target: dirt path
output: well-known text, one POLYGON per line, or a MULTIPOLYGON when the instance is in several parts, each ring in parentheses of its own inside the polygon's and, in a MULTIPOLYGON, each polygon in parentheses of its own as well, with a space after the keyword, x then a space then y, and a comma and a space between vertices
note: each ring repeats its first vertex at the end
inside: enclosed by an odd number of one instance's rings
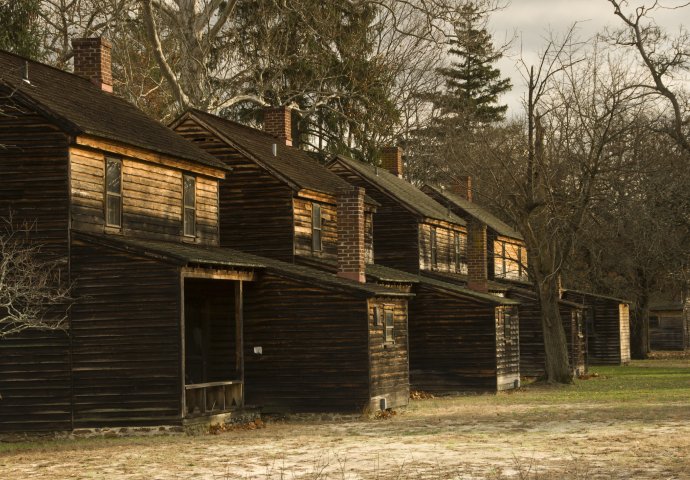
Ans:
POLYGON ((272 423, 262 430, 228 432, 216 435, 77 441, 70 445, 50 443, 44 448, 0 455, 0 479, 60 479, 64 478, 97 479, 321 479, 472 479, 476 478, 563 479, 690 479, 690 403, 655 405, 623 411, 595 405, 552 405, 506 406, 482 405, 480 400, 469 405, 450 399, 414 402, 409 410, 387 420, 368 420, 333 423, 272 423))

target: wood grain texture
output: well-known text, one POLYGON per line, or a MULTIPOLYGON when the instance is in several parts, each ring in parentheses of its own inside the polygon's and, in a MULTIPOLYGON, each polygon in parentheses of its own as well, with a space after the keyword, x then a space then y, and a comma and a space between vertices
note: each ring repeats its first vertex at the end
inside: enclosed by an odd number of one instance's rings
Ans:
POLYGON ((630 346, 628 308, 621 309, 621 302, 611 298, 590 294, 566 290, 563 295, 564 299, 585 305, 585 317, 587 344, 587 360, 590 365, 620 365, 630 362, 629 351, 630 346))
MULTIPOLYGON (((504 341, 497 331, 496 312, 497 307, 450 295, 421 284, 415 291, 415 297, 410 303, 409 331, 410 353, 410 380, 412 388, 437 393, 446 393, 478 390, 487 391, 496 391, 499 372, 499 343, 504 341)), ((500 361, 501 375, 518 371, 517 357, 512 353, 500 361)), ((517 335, 517 328, 513 328, 510 335, 517 335)), ((501 355, 506 350, 501 346, 501 355)), ((517 338, 512 338, 513 342, 517 343, 517 338)))
POLYGON ((72 247, 72 268, 75 281, 75 293, 79 301, 72 308, 71 330, 73 345, 74 427, 88 427, 108 425, 133 425, 172 424, 181 422, 180 315, 180 278, 179 267, 76 240, 72 247))
MULTIPOLYGON (((36 245, 40 245, 42 254, 51 259, 67 261, 68 255, 68 190, 67 175, 68 163, 67 136, 59 128, 28 108, 12 100, 6 90, 0 89, 0 144, 0 199, 0 217, 7 218, 11 212, 15 226, 32 225, 29 240, 36 245)), ((26 331, 0 340, 0 431, 65 430, 71 428, 69 365, 69 338, 64 331, 26 331)), ((68 278, 65 267, 62 278, 68 278)))
POLYGON ((380 203, 373 218, 374 226, 374 235, 373 246, 375 261, 381 264, 413 273, 419 273, 419 239, 418 218, 373 185, 359 177, 337 163, 333 163, 329 168, 339 176, 353 185, 365 188, 367 195, 380 203))
POLYGON ((294 190, 274 177, 268 172, 216 137, 192 119, 188 119, 176 127, 176 132, 233 168, 233 170, 220 185, 220 235, 221 245, 291 262, 294 254, 293 213, 293 204, 294 190))

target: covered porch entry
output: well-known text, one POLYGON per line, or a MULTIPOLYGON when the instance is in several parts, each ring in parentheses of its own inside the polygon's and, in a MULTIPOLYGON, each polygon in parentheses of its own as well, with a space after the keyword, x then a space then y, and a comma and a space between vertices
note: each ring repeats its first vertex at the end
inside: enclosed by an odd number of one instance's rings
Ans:
POLYGON ((216 271, 185 269, 182 273, 182 352, 183 418, 192 418, 226 413, 244 406, 243 312, 243 296, 244 282, 253 279, 253 273, 233 271, 216 271))

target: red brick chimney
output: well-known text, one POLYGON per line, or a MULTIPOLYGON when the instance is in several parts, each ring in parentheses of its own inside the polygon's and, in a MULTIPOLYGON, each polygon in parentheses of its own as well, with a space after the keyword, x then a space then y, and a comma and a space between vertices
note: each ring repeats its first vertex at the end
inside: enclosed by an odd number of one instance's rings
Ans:
POLYGON ((392 147, 385 147, 381 149, 381 167, 387 170, 398 177, 402 178, 403 174, 402 148, 398 146, 394 146, 392 147))
POLYGON ((278 107, 272 107, 264 109, 264 130, 265 132, 277 137, 285 142, 285 145, 292 146, 292 142, 291 109, 286 106, 280 106, 278 107))
POLYGON ((365 216, 364 201, 365 191, 362 187, 347 186, 338 189, 337 206, 337 234, 338 244, 337 248, 338 266, 338 276, 365 283, 365 268, 366 263, 365 246, 365 216))
POLYGON ((110 41, 101 37, 95 38, 78 38, 72 40, 72 44, 74 56, 74 73, 89 80, 104 91, 110 93, 113 91, 113 86, 111 62, 111 53, 112 45, 110 41))
POLYGON ((455 182, 451 183, 449 189, 452 193, 461 197, 467 200, 472 201, 472 176, 459 176, 455 182))
POLYGON ((468 278, 467 287, 473 290, 484 293, 488 292, 487 250, 487 225, 474 219, 469 221, 467 226, 468 232, 467 250, 468 266, 468 278))

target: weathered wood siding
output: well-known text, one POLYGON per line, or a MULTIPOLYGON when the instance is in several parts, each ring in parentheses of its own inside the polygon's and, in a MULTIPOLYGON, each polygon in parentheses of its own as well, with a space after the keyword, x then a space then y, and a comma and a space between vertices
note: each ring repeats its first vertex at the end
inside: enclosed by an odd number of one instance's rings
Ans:
POLYGON ((682 311, 654 311, 650 313, 650 348, 653 350, 684 350, 686 347, 685 319, 682 311))
MULTIPOLYGON (((520 301, 519 314, 520 374, 525 377, 542 377, 545 373, 545 348, 539 303, 535 296, 511 292, 508 296, 513 299, 520 301)), ((576 319, 572 314, 580 309, 576 307, 561 303, 559 309, 567 342, 568 356, 571 368, 584 373, 585 369, 585 351, 584 336, 578 336, 576 319)))
POLYGON ((474 390, 495 391, 497 384, 497 352, 496 307, 449 295, 421 284, 416 290, 414 299, 410 303, 409 328, 410 381, 412 389, 441 393, 445 393, 474 390))
POLYGON ((72 268, 75 280, 75 293, 79 301, 72 309, 73 372, 74 392, 74 427, 113 425, 175 424, 181 420, 180 354, 181 350, 180 319, 180 277, 179 268, 153 260, 75 240, 72 247, 72 268))
POLYGON ((374 186, 370 184, 337 163, 328 168, 353 185, 365 188, 367 195, 380 203, 374 215, 374 254, 376 263, 414 273, 419 272, 419 235, 418 225, 419 219, 374 186))
MULTIPOLYGON (((32 225, 31 241, 42 246, 42 253, 51 258, 68 260, 68 138, 58 128, 31 110, 13 101, 4 90, 0 89, 0 110, 7 113, 0 116, 0 173, 0 217, 6 218, 12 212, 14 223, 18 226, 25 222, 32 225)), ((26 331, 0 340, 0 431, 65 430, 71 428, 68 335, 63 331, 48 332, 26 331)))
POLYGON ((389 409, 407 405, 409 400, 408 323, 407 300, 399 299, 373 298, 369 300, 369 351, 371 378, 371 387, 370 396, 373 400, 372 408, 377 409, 379 405, 378 399, 385 398, 389 409), (385 319, 377 323, 375 312, 377 308, 384 312, 387 307, 394 312, 394 342, 385 342, 385 319))
MULTIPOLYGON (((182 171, 165 166, 142 162, 134 158, 122 157, 122 233, 131 236, 172 240, 182 240, 182 171)), ((78 230, 96 232, 109 231, 105 226, 104 187, 105 152, 73 146, 70 150, 70 170, 72 227, 78 230)), ((196 175, 196 201, 197 243, 218 244, 218 181, 196 175)))
POLYGON ((614 299, 570 291, 564 291, 564 299, 585 305, 587 348, 587 360, 590 365, 618 365, 627 363, 630 359, 629 353, 630 349, 628 307, 621 308, 621 303, 614 299))
POLYGON ((467 274, 466 250, 465 253, 465 260, 460 265, 456 265, 455 248, 455 237, 456 233, 460 235, 466 246, 467 238, 467 234, 463 230, 431 225, 428 223, 423 223, 419 225, 419 266, 420 270, 458 273, 467 274), (432 248, 431 244, 432 234, 431 235, 432 228, 436 233, 436 263, 432 264, 432 248))
POLYGON ((367 300, 265 273, 256 283, 245 285, 244 337, 245 351, 245 402, 250 405, 262 405, 265 411, 315 412, 322 411, 359 411, 368 404, 370 383, 368 349, 367 300), (254 354, 254 347, 262 347, 262 355, 254 354))
POLYGON ((497 381, 497 390, 504 390, 511 389, 519 385, 520 377, 519 319, 518 314, 518 308, 509 306, 500 306, 496 308, 496 333, 497 381))
POLYGON ((291 262, 294 254, 293 213, 293 198, 294 190, 249 159, 217 138, 193 120, 189 119, 177 126, 175 131, 233 168, 220 185, 220 237, 221 245, 291 262))
POLYGON ((337 207, 336 205, 299 198, 293 200, 295 243, 295 254, 299 256, 311 257, 333 261, 337 259, 337 207), (321 227, 322 251, 314 251, 312 241, 312 211, 314 203, 319 203, 321 210, 321 227))

